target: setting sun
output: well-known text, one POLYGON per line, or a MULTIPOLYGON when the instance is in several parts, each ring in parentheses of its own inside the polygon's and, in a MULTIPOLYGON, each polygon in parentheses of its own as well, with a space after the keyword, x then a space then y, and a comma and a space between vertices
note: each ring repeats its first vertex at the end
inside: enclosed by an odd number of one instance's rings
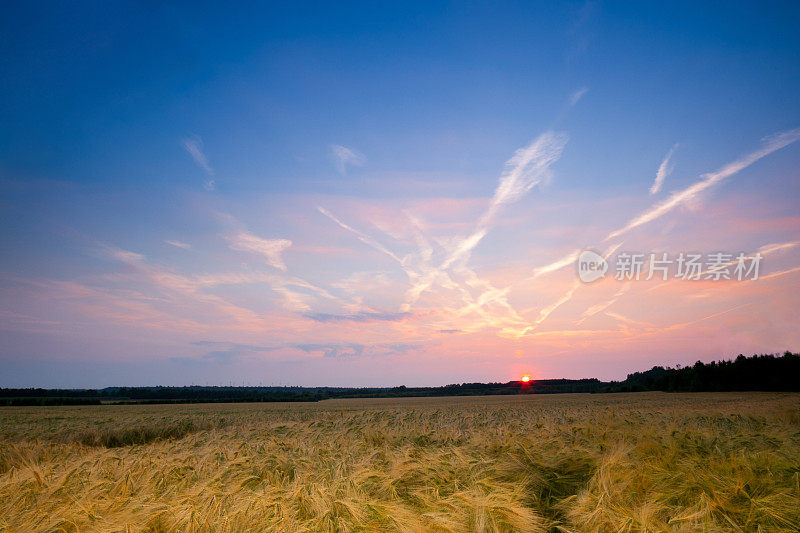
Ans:
POLYGON ((522 382, 529 382, 531 378, 530 377, 529 375, 524 375, 521 379, 522 382))

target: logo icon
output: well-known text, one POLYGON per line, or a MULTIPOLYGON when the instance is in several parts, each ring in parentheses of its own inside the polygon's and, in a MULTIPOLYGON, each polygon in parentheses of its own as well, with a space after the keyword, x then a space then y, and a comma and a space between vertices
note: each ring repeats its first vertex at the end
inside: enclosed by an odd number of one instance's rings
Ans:
POLYGON ((608 269, 608 263, 601 255, 591 250, 585 250, 580 253, 577 262, 577 266, 578 276, 581 281, 585 283, 590 283, 603 277, 606 273, 608 269))

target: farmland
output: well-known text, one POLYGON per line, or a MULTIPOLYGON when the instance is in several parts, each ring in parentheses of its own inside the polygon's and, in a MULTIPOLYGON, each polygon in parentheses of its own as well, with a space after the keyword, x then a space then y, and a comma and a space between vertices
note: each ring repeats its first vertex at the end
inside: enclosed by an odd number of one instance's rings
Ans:
POLYGON ((0 407, 0 531, 699 531, 796 531, 800 526, 800 393, 669 393, 650 392, 631 394, 582 394, 439 398, 344 399, 305 403, 0 407))

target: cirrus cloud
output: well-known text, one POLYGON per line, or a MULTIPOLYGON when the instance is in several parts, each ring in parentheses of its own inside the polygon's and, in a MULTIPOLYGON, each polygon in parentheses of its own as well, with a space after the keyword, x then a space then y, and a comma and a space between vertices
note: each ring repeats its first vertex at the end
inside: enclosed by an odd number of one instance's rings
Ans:
POLYGON ((341 175, 346 175, 348 165, 349 166, 363 166, 366 162, 366 157, 355 149, 340 145, 333 144, 335 145, 331 145, 331 154, 336 168, 341 175))

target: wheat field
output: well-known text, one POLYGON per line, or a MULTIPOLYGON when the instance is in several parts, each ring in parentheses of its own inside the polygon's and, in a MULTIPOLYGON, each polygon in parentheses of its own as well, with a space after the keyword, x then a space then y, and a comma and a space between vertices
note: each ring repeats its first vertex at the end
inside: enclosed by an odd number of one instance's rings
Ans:
POLYGON ((0 531, 635 531, 800 531, 800 395, 759 393, 676 394, 640 393, 636 394, 334 400, 316 403, 95 406, 0 408, 0 531))

